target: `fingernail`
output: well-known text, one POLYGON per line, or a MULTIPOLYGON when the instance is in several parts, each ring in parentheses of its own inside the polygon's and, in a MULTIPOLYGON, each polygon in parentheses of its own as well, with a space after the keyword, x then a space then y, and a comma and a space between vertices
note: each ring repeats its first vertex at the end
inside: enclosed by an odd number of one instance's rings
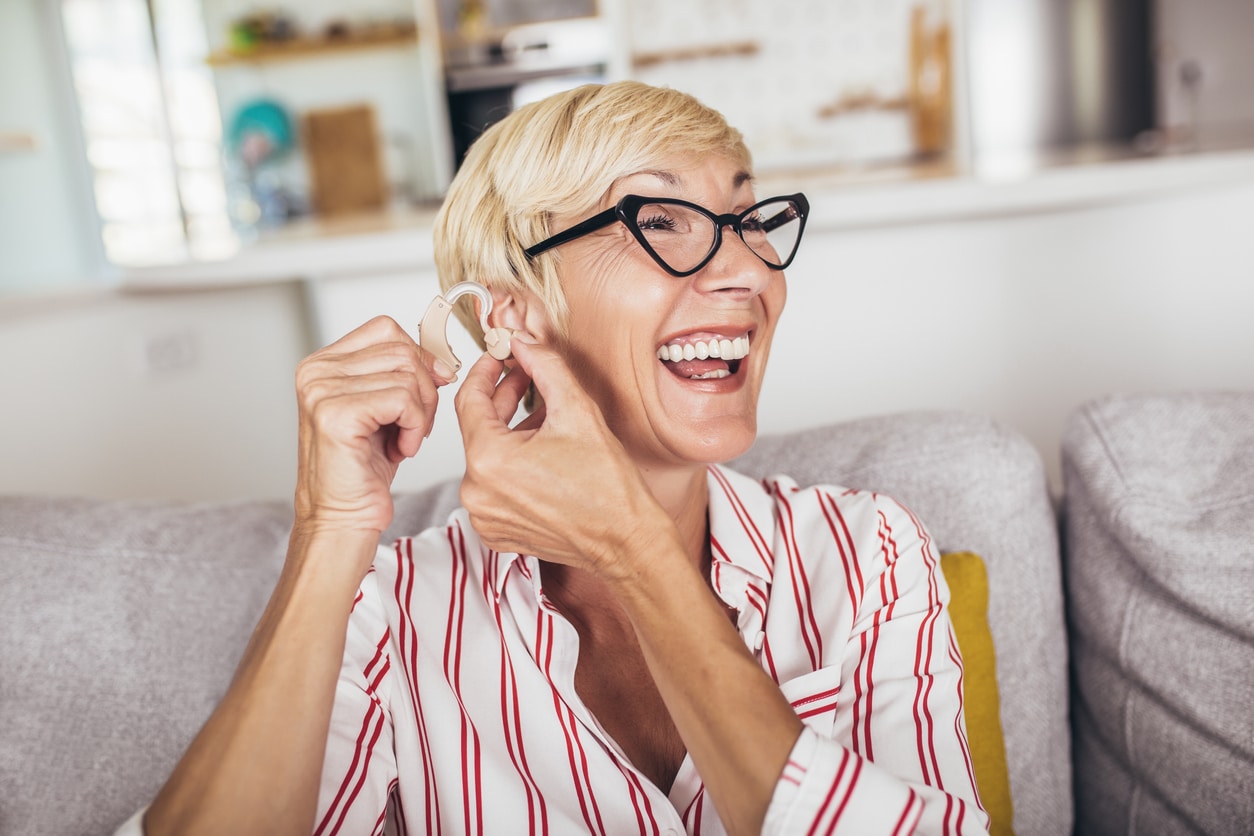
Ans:
POLYGON ((435 359, 433 365, 433 371, 442 378, 451 382, 455 377, 455 371, 448 366, 445 362, 439 359, 435 359))
POLYGON ((514 332, 512 339, 534 345, 538 343, 537 339, 528 332, 519 330, 514 332))

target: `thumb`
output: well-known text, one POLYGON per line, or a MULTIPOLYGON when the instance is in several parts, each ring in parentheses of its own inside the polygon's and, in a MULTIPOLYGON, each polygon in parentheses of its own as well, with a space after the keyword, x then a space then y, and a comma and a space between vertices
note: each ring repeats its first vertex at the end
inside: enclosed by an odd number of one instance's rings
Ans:
POLYGON ((508 426, 501 420, 493 400, 497 382, 504 368, 502 362, 484 353, 469 369, 454 399, 454 404, 464 441, 469 444, 471 434, 481 428, 498 428, 508 430, 508 426))
POLYGON ((546 410, 545 424, 560 426, 565 422, 578 422, 592 415, 600 416, 599 410, 578 381, 561 355, 551 347, 515 339, 512 348, 515 360, 531 379, 544 402, 546 410))

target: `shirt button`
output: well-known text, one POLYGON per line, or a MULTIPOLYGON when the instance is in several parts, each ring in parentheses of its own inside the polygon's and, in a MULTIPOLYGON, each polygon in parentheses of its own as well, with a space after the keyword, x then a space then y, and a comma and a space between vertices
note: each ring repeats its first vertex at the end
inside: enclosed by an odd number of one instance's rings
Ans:
POLYGON ((764 631, 759 631, 755 634, 753 645, 755 651, 760 651, 763 647, 766 635, 764 631))

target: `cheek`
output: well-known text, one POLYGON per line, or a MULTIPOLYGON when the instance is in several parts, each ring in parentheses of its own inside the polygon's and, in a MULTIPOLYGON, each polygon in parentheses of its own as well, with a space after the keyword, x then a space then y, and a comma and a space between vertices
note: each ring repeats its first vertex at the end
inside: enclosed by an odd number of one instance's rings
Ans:
POLYGON ((601 250, 582 258, 572 258, 562 266, 561 280, 568 309, 565 338, 561 348, 573 370, 586 389, 594 392, 604 387, 603 373, 597 371, 621 351, 620 330, 624 318, 621 314, 621 289, 625 284, 621 276, 621 258, 601 250))
POLYGON ((642 315, 657 311, 664 300, 651 270, 652 262, 641 264, 641 258, 648 259, 633 241, 608 241, 587 249, 565 264, 560 276, 569 309, 568 331, 572 344, 581 345, 590 339, 607 346, 614 345, 620 350, 624 347, 606 338, 616 334, 625 336, 642 315))
POLYGON ((777 319, 785 304, 787 296, 787 283, 785 275, 782 271, 775 271, 771 282, 764 294, 766 298, 765 302, 768 313, 773 319, 777 319))
POLYGON ((786 303, 787 293, 786 282, 782 273, 776 273, 768 286, 761 295, 761 301, 766 315, 768 333, 773 334, 775 330, 786 303))

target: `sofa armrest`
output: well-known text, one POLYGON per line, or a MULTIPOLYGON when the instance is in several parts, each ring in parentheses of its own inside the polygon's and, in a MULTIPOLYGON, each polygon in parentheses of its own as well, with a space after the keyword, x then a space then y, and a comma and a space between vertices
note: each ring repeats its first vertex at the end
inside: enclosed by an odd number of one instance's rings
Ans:
POLYGON ((1254 816, 1254 392, 1108 397, 1085 405, 1073 415, 1064 433, 1065 553, 1074 671, 1074 736, 1078 832, 1246 834, 1254 816))

